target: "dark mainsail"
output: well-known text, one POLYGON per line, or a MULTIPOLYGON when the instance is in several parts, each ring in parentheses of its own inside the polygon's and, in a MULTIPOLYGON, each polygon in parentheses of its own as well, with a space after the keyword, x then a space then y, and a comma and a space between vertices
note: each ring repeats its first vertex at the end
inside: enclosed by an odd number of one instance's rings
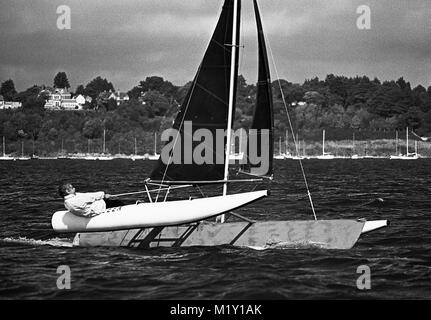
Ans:
POLYGON ((257 28, 258 36, 258 58, 259 62, 258 73, 256 104, 254 115, 248 138, 247 149, 245 154, 247 163, 242 168, 243 172, 251 173, 258 176, 272 176, 273 170, 273 108, 272 91, 269 66, 265 40, 258 6, 256 0, 254 0, 254 5, 257 28), (256 155, 261 159, 256 162, 256 155), (264 161, 265 165, 261 162, 264 161))
MULTIPOLYGON (((234 0, 225 0, 219 20, 198 71, 174 122, 173 127, 178 133, 168 141, 174 149, 169 165, 162 153, 159 160, 150 177, 151 180, 160 181, 198 181, 219 180, 223 179, 225 148, 225 143, 220 146, 216 149, 216 129, 226 130, 228 118, 229 87, 230 83, 231 61, 234 6, 234 0), (193 158, 190 163, 191 154, 197 145, 201 145, 205 140, 205 151, 211 150, 211 152, 205 152, 205 159, 212 159, 202 164, 195 163, 193 158), (208 129, 212 134, 212 141, 203 138, 199 141, 192 141, 192 136, 198 129, 208 129), (181 159, 175 156, 179 154, 181 159), (190 121, 192 126, 190 131, 190 121)), ((237 36, 236 43, 239 43, 239 36, 240 0, 238 0, 237 13, 237 36)), ((238 70, 238 53, 235 58, 235 90, 238 70)), ((235 114, 235 105, 231 113, 235 114)))

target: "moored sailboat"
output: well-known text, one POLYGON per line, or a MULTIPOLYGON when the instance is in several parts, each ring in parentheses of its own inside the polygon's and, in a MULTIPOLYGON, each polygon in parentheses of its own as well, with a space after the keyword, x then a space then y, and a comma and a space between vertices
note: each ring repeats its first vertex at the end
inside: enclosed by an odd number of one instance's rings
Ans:
POLYGON ((398 154, 398 132, 396 132, 396 155, 392 155, 391 154, 390 159, 397 160, 415 160, 419 158, 417 151, 417 141, 415 144, 415 151, 414 153, 410 153, 409 150, 409 129, 407 126, 406 131, 406 154, 398 154))
POLYGON ((2 157, 1 155, 0 160, 15 160, 15 158, 13 157, 8 156, 10 155, 6 155, 5 138, 3 135, 3 142, 2 144, 3 148, 2 157))
POLYGON ((158 160, 160 158, 160 154, 157 154, 157 133, 154 133, 154 152, 151 156, 150 154, 148 158, 150 160, 158 160))
POLYGON ((335 156, 330 153, 325 152, 325 130, 323 130, 322 137, 322 155, 317 156, 316 158, 319 159, 327 160, 330 159, 335 159, 335 156))
POLYGON ((232 211, 268 196, 268 189, 228 194, 228 187, 236 183, 245 184, 254 184, 273 180, 273 109, 271 83, 264 36, 256 0, 254 5, 258 37, 259 65, 256 106, 250 130, 244 164, 232 175, 229 171, 229 163, 233 117, 235 113, 235 96, 238 71, 239 25, 241 4, 239 0, 225 0, 219 20, 205 55, 173 126, 176 133, 168 143, 172 148, 166 153, 162 152, 152 173, 145 183, 145 191, 148 201, 110 209, 105 213, 92 218, 77 217, 67 211, 57 211, 52 218, 52 227, 59 232, 78 232, 73 243, 78 246, 120 246, 145 248, 163 246, 173 247, 202 245, 209 246, 226 244, 262 248, 307 244, 327 248, 348 249, 354 245, 362 233, 369 232, 386 226, 388 221, 340 220, 271 221, 254 221, 232 211), (208 185, 223 186, 223 195, 177 200, 168 200, 169 193, 178 188, 199 188, 208 185), (211 159, 222 161, 198 163, 187 162, 187 153, 175 152, 187 150, 194 153, 200 146, 211 159), (177 143, 197 134, 202 128, 211 133, 212 141, 192 141, 192 145, 177 143), (257 153, 267 155, 267 164, 263 166, 253 161, 251 153, 252 141, 257 141, 257 153), (216 152, 218 130, 223 130, 227 141, 223 141, 223 153, 216 152), (239 221, 224 221, 224 215, 236 217, 239 221), (248 179, 234 177, 248 174, 248 179), (222 217, 219 222, 214 222, 214 217, 222 217), (187 121, 193 122, 189 128, 187 121))

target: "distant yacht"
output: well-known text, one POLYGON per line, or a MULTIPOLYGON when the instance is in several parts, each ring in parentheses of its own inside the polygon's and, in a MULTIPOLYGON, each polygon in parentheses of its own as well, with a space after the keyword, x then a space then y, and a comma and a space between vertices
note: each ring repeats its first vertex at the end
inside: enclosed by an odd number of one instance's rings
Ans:
MULTIPOLYGON (((414 153, 410 153, 409 150, 409 130, 407 126, 406 131, 406 153, 404 156, 403 154, 393 155, 390 156, 390 159, 397 160, 414 160, 419 159, 419 156, 417 150, 417 141, 415 141, 415 151, 414 153)), ((398 154, 398 132, 396 132, 396 151, 398 154)))
POLYGON ((150 160, 158 160, 160 158, 160 154, 152 154, 154 155, 149 155, 148 158, 150 160))
POLYGON ((101 155, 103 156, 98 156, 96 160, 103 160, 101 161, 106 160, 113 160, 114 158, 114 157, 106 155, 101 155))
POLYGON ((363 157, 358 155, 358 154, 355 153, 355 133, 353 133, 352 142, 352 149, 353 155, 352 153, 351 159, 362 159, 363 157))
POLYGON ((155 131, 154 136, 154 154, 148 156, 148 159, 151 160, 158 160, 160 158, 160 154, 157 154, 157 134, 155 131))
POLYGON ((279 153, 278 155, 274 155, 273 158, 279 160, 283 160, 285 159, 285 155, 286 154, 282 153, 281 147, 282 141, 281 142, 281 137, 279 137, 279 153))
POLYGON ((17 160, 13 157, 7 156, 4 155, 0 157, 0 160, 17 160))
POLYGON ((97 160, 98 158, 98 157, 90 155, 86 156, 82 159, 87 160, 97 160))
POLYGON ((296 160, 301 160, 306 159, 302 156, 298 156, 300 155, 296 156, 289 156, 289 159, 296 160))
POLYGON ((3 135, 3 152, 1 158, 0 156, 0 160, 15 160, 15 158, 13 157, 11 157, 5 154, 5 138, 3 135))
POLYGON ((147 158, 146 156, 138 155, 134 155, 129 158, 133 161, 138 160, 143 160, 147 158))
POLYGON ((325 150, 325 130, 323 130, 323 136, 322 151, 322 155, 315 157, 318 159, 325 159, 323 160, 331 159, 335 159, 335 156, 329 153, 326 153, 325 150))
POLYGON ((24 156, 24 141, 22 141, 22 152, 21 157, 17 158, 17 159, 22 161, 25 160, 30 160, 31 158, 32 157, 24 156))

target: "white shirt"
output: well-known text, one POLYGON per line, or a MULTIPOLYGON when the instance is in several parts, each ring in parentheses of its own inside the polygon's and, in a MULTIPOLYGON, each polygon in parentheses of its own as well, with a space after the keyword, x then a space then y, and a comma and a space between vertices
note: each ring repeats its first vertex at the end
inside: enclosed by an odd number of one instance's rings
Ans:
POLYGON ((72 213, 78 216, 91 217, 103 213, 106 209, 106 204, 103 199, 105 194, 102 190, 101 192, 89 193, 82 193, 70 194, 64 197, 65 202, 64 203, 66 208, 72 213))

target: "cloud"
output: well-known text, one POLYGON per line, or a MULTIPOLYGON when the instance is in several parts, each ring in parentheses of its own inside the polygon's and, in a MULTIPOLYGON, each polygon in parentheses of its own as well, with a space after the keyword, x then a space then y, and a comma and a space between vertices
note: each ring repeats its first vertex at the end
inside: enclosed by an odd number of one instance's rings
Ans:
MULTIPOLYGON (((167 1, 153 0, 127 0, 123 1, 105 0, 67 0, 72 12, 72 30, 58 30, 56 26, 57 18, 56 7, 64 4, 65 0, 0 0, 0 41, 2 45, 0 52, 0 82, 11 77, 20 90, 37 83, 51 84, 56 71, 66 70, 72 86, 84 83, 99 75, 107 78, 123 90, 128 90, 149 75, 160 75, 177 84, 183 84, 192 79, 216 24, 222 1, 206 0, 167 1)), ((260 2, 263 25, 276 62, 279 76, 290 81, 299 82, 316 75, 322 77, 329 73, 348 75, 365 74, 385 79, 403 76, 414 84, 429 85, 431 46, 429 41, 431 8, 428 0, 324 0, 273 0, 260 2), (371 7, 372 29, 364 31, 356 29, 356 8, 363 3, 371 7)), ((256 79, 256 34, 253 9, 250 1, 243 1, 242 42, 245 47, 241 55, 242 60, 240 70, 250 83, 256 79)))

